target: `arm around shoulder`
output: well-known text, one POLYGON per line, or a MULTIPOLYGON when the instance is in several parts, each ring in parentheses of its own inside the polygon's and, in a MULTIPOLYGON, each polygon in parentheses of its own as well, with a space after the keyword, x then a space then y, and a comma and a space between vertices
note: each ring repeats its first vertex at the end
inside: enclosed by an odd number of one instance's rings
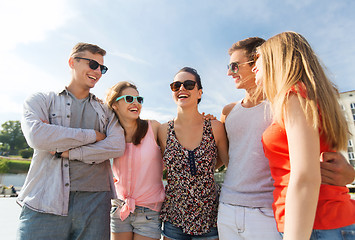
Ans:
POLYGON ((323 152, 321 155, 321 165, 322 183, 325 184, 340 186, 344 186, 351 183, 355 181, 355 169, 346 159, 340 152, 323 152))

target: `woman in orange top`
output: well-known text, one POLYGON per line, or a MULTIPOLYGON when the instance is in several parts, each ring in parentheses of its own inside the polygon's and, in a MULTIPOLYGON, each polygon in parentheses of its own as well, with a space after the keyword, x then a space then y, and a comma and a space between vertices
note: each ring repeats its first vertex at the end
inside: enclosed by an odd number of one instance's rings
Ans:
POLYGON ((265 154, 269 160, 272 175, 275 181, 274 202, 273 206, 279 232, 284 232, 284 239, 333 239, 355 239, 355 201, 350 199, 347 188, 329 185, 321 185, 320 164, 320 152, 345 150, 347 145, 348 135, 347 124, 337 101, 337 91, 325 74, 317 57, 304 37, 294 32, 284 32, 269 39, 258 49, 259 57, 253 70, 256 75, 256 82, 261 85, 267 98, 271 103, 274 119, 273 123, 263 134, 263 142, 265 154))

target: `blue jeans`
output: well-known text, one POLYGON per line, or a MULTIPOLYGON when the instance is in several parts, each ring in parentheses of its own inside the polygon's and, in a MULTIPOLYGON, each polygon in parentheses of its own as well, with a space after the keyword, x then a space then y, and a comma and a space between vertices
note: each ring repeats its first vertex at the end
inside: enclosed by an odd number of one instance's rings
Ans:
POLYGON ((62 216, 34 211, 24 205, 20 217, 20 221, 17 239, 22 240, 38 240, 45 239, 66 240, 70 239, 101 240, 110 240, 110 222, 111 192, 70 192, 69 201, 69 207, 68 216, 62 216))
MULTIPOLYGON (((355 240, 355 224, 353 224, 348 226, 340 228, 327 230, 312 230, 312 234, 311 235, 310 240, 355 240)), ((279 233, 282 235, 283 237, 283 233, 279 233)))
POLYGON ((169 222, 164 222, 164 228, 162 234, 164 236, 173 240, 193 240, 198 239, 202 240, 213 239, 217 239, 218 237, 218 231, 216 227, 213 228, 212 227, 210 232, 202 235, 191 235, 183 233, 182 229, 181 228, 176 226, 169 222))

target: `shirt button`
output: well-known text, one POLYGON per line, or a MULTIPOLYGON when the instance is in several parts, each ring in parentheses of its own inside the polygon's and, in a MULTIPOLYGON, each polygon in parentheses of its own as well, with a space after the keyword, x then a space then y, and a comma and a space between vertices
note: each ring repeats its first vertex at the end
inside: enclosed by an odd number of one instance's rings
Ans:
POLYGON ((69 185, 69 183, 66 183, 65 186, 68 187, 69 185))
POLYGON ((70 166, 68 164, 64 164, 65 168, 66 167, 70 166))
POLYGON ((67 115, 67 118, 70 118, 70 115, 67 115))
POLYGON ((70 106, 70 103, 67 103, 68 106, 70 106))

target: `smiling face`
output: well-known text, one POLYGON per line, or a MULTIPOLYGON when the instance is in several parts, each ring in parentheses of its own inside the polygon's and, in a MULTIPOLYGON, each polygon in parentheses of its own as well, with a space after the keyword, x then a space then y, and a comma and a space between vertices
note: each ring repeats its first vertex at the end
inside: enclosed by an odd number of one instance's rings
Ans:
MULTIPOLYGON (((100 67, 94 70, 89 67, 89 62, 88 60, 80 59, 75 59, 75 57, 70 57, 69 61, 69 65, 72 70, 72 76, 71 85, 73 85, 85 91, 89 90, 94 87, 97 82, 98 82, 102 75, 100 68, 100 67)), ((85 51, 77 55, 79 57, 90 59, 97 61, 98 63, 102 65, 104 61, 103 60, 103 56, 99 54, 94 54, 88 51, 85 51)))
POLYGON ((255 76, 253 72, 252 71, 252 65, 251 67, 249 63, 245 63, 249 61, 249 60, 246 55, 246 51, 242 49, 238 49, 233 52, 230 57, 230 63, 234 62, 239 63, 239 70, 236 74, 229 69, 228 70, 227 75, 232 77, 235 83, 237 89, 244 89, 246 90, 255 89, 256 85, 255 84, 255 76))
MULTIPOLYGON (((202 93, 202 89, 198 89, 197 84, 195 84, 195 86, 192 90, 188 90, 181 84, 180 88, 176 91, 174 92, 173 90, 172 95, 175 102, 178 106, 195 105, 197 105, 198 101, 198 99, 201 99, 202 93)), ((195 77, 193 74, 186 72, 179 72, 174 78, 173 82, 177 82, 177 81, 182 83, 184 82, 188 80, 196 81, 195 77)))
MULTIPOLYGON (((112 104, 112 108, 115 112, 121 121, 124 120, 134 120, 138 119, 139 116, 141 111, 142 105, 138 103, 136 98, 132 103, 126 103, 125 99, 123 98, 112 104)), ((139 96, 139 95, 138 91, 133 88, 129 87, 125 89, 124 89, 121 94, 120 96, 127 95, 135 96, 139 96)))

